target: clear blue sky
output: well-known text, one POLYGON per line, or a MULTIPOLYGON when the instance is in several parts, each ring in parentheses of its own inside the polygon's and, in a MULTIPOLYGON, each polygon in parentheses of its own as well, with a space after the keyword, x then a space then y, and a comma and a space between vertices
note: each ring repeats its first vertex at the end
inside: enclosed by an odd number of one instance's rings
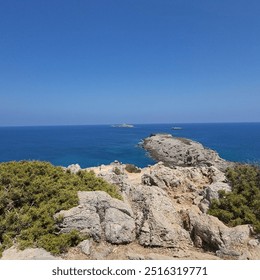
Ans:
POLYGON ((72 124, 143 123, 212 122, 237 122, 260 121, 260 0, 58 0, 0 0, 0 125, 47 125, 72 124))

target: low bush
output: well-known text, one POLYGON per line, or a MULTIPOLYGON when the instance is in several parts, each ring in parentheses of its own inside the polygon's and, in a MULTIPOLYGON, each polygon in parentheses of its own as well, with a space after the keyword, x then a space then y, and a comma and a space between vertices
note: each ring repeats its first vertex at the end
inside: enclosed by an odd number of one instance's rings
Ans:
POLYGON ((141 169, 132 164, 126 164, 125 169, 127 172, 132 173, 140 173, 141 171, 141 169))
POLYGON ((224 191, 219 191, 219 200, 214 200, 212 203, 208 213, 217 217, 225 223, 230 226, 234 226, 244 224, 252 224, 256 232, 260 234, 260 170, 259 166, 245 165, 239 165, 234 168, 227 170, 226 175, 232 187, 232 192, 228 193, 224 191))
POLYGON ((116 187, 95 176, 93 172, 80 171, 76 174, 66 172, 60 167, 56 167, 47 162, 31 161, 22 161, 20 162, 9 162, 0 164, 0 253, 15 243, 22 249, 29 247, 41 247, 53 253, 57 254, 66 251, 68 247, 78 244, 83 238, 78 232, 74 231, 67 234, 60 234, 55 221, 53 217, 55 213, 72 208, 78 204, 77 191, 92 191, 101 190, 105 191, 113 197, 120 199, 121 197, 117 191, 116 187))

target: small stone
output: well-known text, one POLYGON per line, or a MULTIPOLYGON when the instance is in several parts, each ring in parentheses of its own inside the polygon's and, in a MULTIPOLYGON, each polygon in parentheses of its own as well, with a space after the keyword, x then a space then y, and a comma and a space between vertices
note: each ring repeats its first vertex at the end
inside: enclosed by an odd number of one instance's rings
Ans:
POLYGON ((71 172, 71 173, 75 173, 74 174, 81 170, 81 168, 79 164, 72 164, 68 166, 67 169, 68 170, 72 171, 71 172))
POLYGON ((193 204, 198 205, 201 201, 203 198, 202 196, 198 196, 193 200, 193 204))
POLYGON ((252 239, 248 241, 248 245, 252 247, 257 247, 259 245, 259 241, 255 239, 252 239))
POLYGON ((145 257, 143 255, 134 253, 129 253, 128 255, 127 253, 127 258, 130 260, 145 260, 145 257))
POLYGON ((93 241, 91 240, 86 240, 82 241, 79 245, 78 243, 78 246, 85 255, 89 255, 91 254, 91 250, 93 243, 93 241))

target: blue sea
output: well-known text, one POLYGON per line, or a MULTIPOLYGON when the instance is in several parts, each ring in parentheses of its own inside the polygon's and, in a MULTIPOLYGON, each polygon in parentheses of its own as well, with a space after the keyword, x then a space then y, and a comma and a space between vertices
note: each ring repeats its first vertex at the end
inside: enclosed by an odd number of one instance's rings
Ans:
POLYGON ((143 139, 153 133, 170 133, 178 137, 184 137, 201 142, 205 146, 215 150, 225 159, 233 161, 251 163, 260 163, 260 123, 221 123, 217 124, 143 124, 136 125, 132 128, 111 127, 110 125, 63 126, 16 127, 0 127, 0 162, 26 160, 37 160, 48 161, 55 165, 66 166, 77 162, 82 168, 104 164, 108 164, 116 160, 126 163, 131 163, 140 167, 144 167, 155 162, 137 144, 143 139), (173 126, 182 127, 182 130, 171 130, 173 126))

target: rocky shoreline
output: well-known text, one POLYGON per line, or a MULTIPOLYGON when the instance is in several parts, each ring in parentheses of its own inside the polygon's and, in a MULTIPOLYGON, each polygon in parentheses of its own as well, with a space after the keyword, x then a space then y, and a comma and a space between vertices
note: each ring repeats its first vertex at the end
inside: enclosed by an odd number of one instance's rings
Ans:
MULTIPOLYGON (((69 252, 58 257, 64 259, 260 259, 260 246, 259 241, 254 235, 251 225, 243 225, 230 228, 225 225, 217 218, 206 214, 212 200, 218 198, 218 190, 231 191, 231 187, 228 183, 224 171, 228 167, 235 164, 221 159, 216 152, 205 148, 199 143, 186 139, 175 138, 170 135, 158 134, 146 138, 142 145, 158 163, 148 167, 140 169, 138 173, 127 172, 127 165, 116 161, 110 164, 90 168, 96 175, 117 186, 122 196, 122 200, 112 198, 104 191, 78 192, 79 205, 67 211, 62 211, 56 215, 62 215, 63 219, 59 226, 61 232, 69 232, 74 228, 90 237, 75 248, 71 248, 69 252)), ((2 259, 31 259, 54 258, 50 255, 45 256, 42 252, 37 256, 37 250, 43 249, 31 249, 27 256, 16 250, 12 248, 4 251, 2 259)), ((82 169, 78 165, 72 165, 66 168, 75 173, 82 169)))
POLYGON ((170 134, 155 134, 148 137, 142 142, 142 147, 147 150, 153 159, 164 162, 167 166, 181 166, 185 167, 192 166, 214 166, 220 170, 224 172, 226 168, 234 165, 234 163, 225 160, 219 157, 218 153, 210 149, 204 147, 201 143, 188 139, 184 138, 174 137, 170 134))

